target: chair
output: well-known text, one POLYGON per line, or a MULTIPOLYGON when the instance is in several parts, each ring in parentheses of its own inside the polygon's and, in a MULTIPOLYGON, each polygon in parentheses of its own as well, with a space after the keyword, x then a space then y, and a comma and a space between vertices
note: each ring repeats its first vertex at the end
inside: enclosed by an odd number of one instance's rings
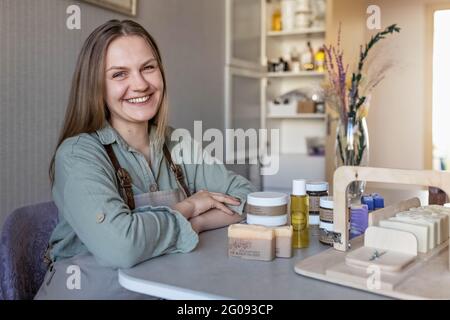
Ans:
POLYGON ((17 209, 8 216, 5 222, 1 233, 0 250, 0 300, 33 299, 41 285, 47 269, 47 265, 43 262, 43 258, 51 233, 56 225, 58 220, 58 212, 57 208, 53 202, 45 202, 17 209))

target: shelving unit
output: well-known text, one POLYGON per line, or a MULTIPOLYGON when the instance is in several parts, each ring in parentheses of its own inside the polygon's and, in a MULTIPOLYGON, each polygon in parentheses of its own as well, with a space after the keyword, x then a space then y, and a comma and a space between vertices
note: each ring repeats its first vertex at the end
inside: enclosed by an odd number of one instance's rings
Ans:
MULTIPOLYGON (((267 129, 280 129, 280 157, 279 172, 273 176, 263 176, 263 185, 265 190, 288 192, 294 178, 325 180, 325 156, 312 156, 307 154, 307 145, 306 140, 313 137, 326 138, 327 115, 321 114, 272 115, 268 113, 267 107, 262 107, 264 120, 267 129)), ((260 20, 266 23, 263 32, 262 51, 265 56, 265 61, 289 55, 294 47, 301 53, 306 49, 309 40, 315 52, 325 43, 325 27, 315 27, 284 31, 270 31, 271 19, 274 8, 274 1, 265 1, 265 12, 260 20)), ((325 76, 325 72, 308 71, 290 72, 267 72, 265 75, 267 79, 267 85, 265 89, 265 105, 269 101, 292 90, 301 88, 305 89, 320 88, 325 76)))
MULTIPOLYGON (((305 51, 307 41, 310 41, 315 51, 325 43, 325 22, 310 28, 275 32, 270 30, 271 19, 274 0, 225 0, 226 23, 225 72, 225 115, 224 128, 256 129, 278 129, 280 138, 279 145, 279 171, 271 176, 261 176, 260 164, 247 166, 242 170, 250 173, 246 176, 256 185, 261 185, 263 190, 278 190, 288 193, 293 178, 318 179, 325 179, 325 156, 307 156, 307 137, 326 137, 327 117, 323 114, 291 114, 290 112, 269 114, 268 102, 283 94, 299 88, 307 88, 320 87, 324 79, 325 73, 311 71, 268 73, 268 59, 276 59, 290 54, 294 46, 300 53, 305 51)), ((316 7, 319 0, 310 0, 316 7)), ((270 147, 274 146, 275 141, 268 141, 270 147)))

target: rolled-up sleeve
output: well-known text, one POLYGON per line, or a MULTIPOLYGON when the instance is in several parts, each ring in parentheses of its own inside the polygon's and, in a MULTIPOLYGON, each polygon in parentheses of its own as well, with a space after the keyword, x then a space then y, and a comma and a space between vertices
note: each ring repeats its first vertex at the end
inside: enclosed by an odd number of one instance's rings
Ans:
POLYGON ((56 204, 77 235, 91 253, 104 265, 115 267, 127 268, 153 257, 168 253, 179 252, 188 252, 194 249, 198 242, 198 237, 191 227, 190 223, 178 212, 164 206, 146 206, 131 211, 119 195, 116 183, 110 172, 100 164, 105 159, 95 159, 96 155, 83 152, 82 148, 78 151, 76 143, 68 150, 57 152, 55 163, 56 180, 53 189, 53 195, 56 204))

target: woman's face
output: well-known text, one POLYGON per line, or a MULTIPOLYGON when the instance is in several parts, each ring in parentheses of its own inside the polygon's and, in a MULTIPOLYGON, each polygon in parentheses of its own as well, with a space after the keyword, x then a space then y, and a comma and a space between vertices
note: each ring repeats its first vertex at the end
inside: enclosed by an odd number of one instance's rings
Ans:
POLYGON ((156 115, 162 97, 163 89, 163 82, 161 73, 153 51, 146 41, 141 36, 122 36, 111 42, 107 50, 106 59, 106 103, 111 115, 111 122, 118 125, 145 123, 156 115))

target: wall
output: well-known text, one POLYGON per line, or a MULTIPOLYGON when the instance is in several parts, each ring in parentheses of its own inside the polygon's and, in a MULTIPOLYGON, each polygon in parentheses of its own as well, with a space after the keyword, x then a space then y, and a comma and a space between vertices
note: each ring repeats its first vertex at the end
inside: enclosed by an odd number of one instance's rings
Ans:
MULTIPOLYGON (((370 162, 372 166, 382 167, 412 169, 431 169, 431 74, 432 32, 429 25, 431 16, 427 17, 429 6, 440 4, 450 5, 450 1, 434 0, 378 0, 369 3, 379 5, 381 9, 383 27, 396 22, 402 29, 401 33, 394 36, 392 40, 387 43, 390 48, 386 54, 385 58, 390 57, 396 66, 374 92, 368 121, 371 147, 370 162)), ((367 37, 372 33, 368 32, 367 37)))
MULTIPOLYGON (((60 0, 0 0, 0 64, 2 72, 0 79, 0 227, 9 212, 20 206, 51 199, 47 174, 48 166, 64 115, 71 78, 78 52, 84 40, 95 27, 112 18, 125 19, 125 16, 78 1, 60 0), (81 7, 81 30, 67 30, 66 25, 66 9, 72 3, 81 7)), ((224 28, 224 0, 219 0, 139 0, 138 16, 133 19, 141 23, 156 39, 162 52, 168 79, 169 100, 171 105, 170 124, 176 127, 193 128, 193 120, 204 120, 204 127, 223 128, 224 117, 223 112, 224 28)))

